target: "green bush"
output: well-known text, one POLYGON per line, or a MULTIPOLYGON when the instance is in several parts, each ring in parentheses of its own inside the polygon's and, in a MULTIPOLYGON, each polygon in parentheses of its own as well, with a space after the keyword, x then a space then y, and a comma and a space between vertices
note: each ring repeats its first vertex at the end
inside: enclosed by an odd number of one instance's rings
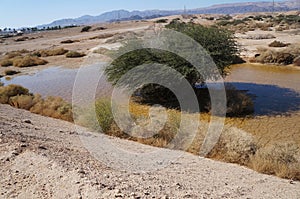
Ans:
POLYGON ((98 125, 100 125, 103 132, 106 133, 109 131, 113 122, 114 121, 112 112, 111 101, 108 99, 100 99, 96 101, 95 104, 96 118, 97 116, 98 125))
POLYGON ((66 53, 66 57, 69 58, 75 58, 84 57, 85 55, 86 54, 74 51, 68 51, 70 52, 66 53))

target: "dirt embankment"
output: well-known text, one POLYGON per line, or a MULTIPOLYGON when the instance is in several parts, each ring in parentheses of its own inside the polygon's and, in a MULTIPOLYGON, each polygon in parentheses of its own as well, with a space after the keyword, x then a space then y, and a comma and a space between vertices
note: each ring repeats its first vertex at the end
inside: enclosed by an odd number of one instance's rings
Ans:
MULTIPOLYGON (((80 140, 79 136, 93 136, 83 129, 77 129, 70 123, 35 115, 23 110, 14 109, 6 105, 0 105, 0 184, 0 198, 7 198, 124 198, 300 198, 300 183, 282 179, 257 173, 249 169, 235 165, 218 162, 178 151, 171 151, 173 155, 179 153, 181 157, 173 161, 170 165, 159 171, 147 172, 132 172, 115 170, 94 158, 86 149, 80 140)), ((138 151, 149 150, 149 147, 128 141, 110 138, 112 142, 117 142, 123 145, 129 145, 138 151)), ((150 147, 150 149, 160 150, 163 154, 166 149, 159 149, 150 147)), ((113 162, 118 165, 118 158, 113 162)))

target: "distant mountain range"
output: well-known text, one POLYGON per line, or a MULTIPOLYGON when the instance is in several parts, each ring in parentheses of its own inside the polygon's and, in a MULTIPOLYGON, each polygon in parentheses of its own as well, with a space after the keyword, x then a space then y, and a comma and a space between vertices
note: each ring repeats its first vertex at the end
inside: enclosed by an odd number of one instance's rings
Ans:
POLYGON ((135 20, 148 19, 160 17, 164 16, 177 15, 185 13, 186 14, 232 14, 254 12, 261 12, 284 11, 299 10, 300 4, 299 0, 290 0, 286 1, 276 2, 274 8, 272 2, 254 2, 244 3, 224 4, 216 5, 204 8, 190 9, 185 11, 183 10, 156 10, 138 11, 134 11, 118 10, 104 13, 100 15, 96 16, 85 15, 78 18, 70 19, 63 19, 55 21, 51 23, 37 26, 38 28, 59 26, 80 25, 92 24, 97 23, 114 21, 118 20, 122 21, 127 20, 135 20))

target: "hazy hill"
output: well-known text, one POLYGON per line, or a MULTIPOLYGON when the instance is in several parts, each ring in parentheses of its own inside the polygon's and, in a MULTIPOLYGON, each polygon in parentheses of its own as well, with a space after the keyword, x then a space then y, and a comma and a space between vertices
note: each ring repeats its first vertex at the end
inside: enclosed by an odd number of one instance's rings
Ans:
MULTIPOLYGON (((156 10, 136 11, 118 10, 114 10, 116 11, 107 12, 100 15, 96 16, 85 15, 78 18, 70 19, 63 19, 55 21, 51 23, 38 26, 40 28, 44 27, 63 26, 71 25, 73 24, 80 25, 111 21, 118 20, 134 20, 154 18, 164 16, 183 14, 184 10, 169 10, 171 11, 163 10, 156 10)), ((225 4, 221 4, 208 7, 204 8, 190 9, 185 12, 188 14, 233 14, 237 13, 258 12, 264 12, 281 11, 300 10, 300 4, 299 0, 290 0, 288 1, 276 2, 273 9, 273 2, 255 2, 243 3, 225 4)))

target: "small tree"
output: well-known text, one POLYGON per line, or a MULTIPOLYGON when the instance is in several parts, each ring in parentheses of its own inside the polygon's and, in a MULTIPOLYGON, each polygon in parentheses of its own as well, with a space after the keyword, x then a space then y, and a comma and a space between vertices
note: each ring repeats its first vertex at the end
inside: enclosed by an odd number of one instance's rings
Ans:
MULTIPOLYGON (((165 27, 185 34, 191 37, 203 47, 213 59, 221 75, 226 76, 225 68, 232 64, 238 54, 237 44, 232 33, 226 30, 215 27, 205 27, 201 25, 197 25, 192 23, 182 23, 177 21, 173 21, 165 27)), ((139 50, 135 50, 125 54, 113 61, 111 65, 106 68, 105 72, 110 82, 116 84, 121 77, 136 66, 148 63, 157 63, 167 65, 182 74, 193 87, 196 82, 203 80, 198 72, 191 63, 181 57, 170 52, 154 49, 141 49, 139 50)), ((170 90, 158 85, 150 84, 151 85, 146 85, 138 91, 144 102, 150 103, 163 102, 168 105, 176 99, 174 95, 170 90)), ((128 41, 123 48, 130 49, 133 44, 128 41)), ((162 72, 158 71, 159 75, 163 75, 162 72)), ((179 104, 175 103, 175 107, 179 104)))

